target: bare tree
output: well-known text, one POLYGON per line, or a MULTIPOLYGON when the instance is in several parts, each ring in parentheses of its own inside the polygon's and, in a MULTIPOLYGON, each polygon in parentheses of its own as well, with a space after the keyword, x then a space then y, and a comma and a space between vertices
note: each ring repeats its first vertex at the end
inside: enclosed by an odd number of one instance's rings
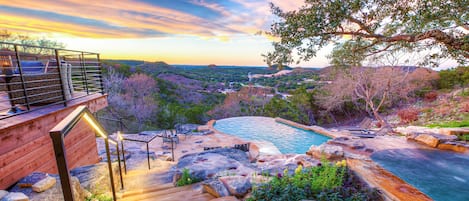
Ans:
POLYGON ((154 96, 157 89, 156 81, 151 77, 145 74, 139 74, 134 74, 125 80, 123 84, 123 92, 122 96, 125 108, 127 113, 133 115, 137 121, 140 130, 144 124, 152 115, 157 108, 156 100, 154 96))
POLYGON ((362 100, 365 104, 365 110, 373 115, 380 124, 386 127, 390 128, 389 124, 379 113, 384 107, 393 105, 396 101, 407 100, 415 90, 427 85, 433 72, 427 69, 410 71, 408 68, 394 67, 381 67, 377 68, 361 67, 351 67, 338 72, 335 79, 332 84, 323 87, 324 93, 318 97, 318 103, 328 111, 340 109, 345 103, 350 102, 357 104, 362 100), (424 74, 428 71, 428 75, 424 74))

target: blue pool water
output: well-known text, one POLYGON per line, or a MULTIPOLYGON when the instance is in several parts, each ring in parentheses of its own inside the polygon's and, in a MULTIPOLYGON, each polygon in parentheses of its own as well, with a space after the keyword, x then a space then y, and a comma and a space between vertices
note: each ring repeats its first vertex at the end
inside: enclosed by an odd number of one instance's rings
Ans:
POLYGON ((372 159, 382 166, 386 169, 429 196, 436 201, 465 201, 469 200, 469 155, 452 152, 436 150, 416 149, 394 149, 376 152, 372 155, 372 159))
POLYGON ((330 138, 311 131, 308 131, 292 127, 281 123, 275 122, 275 118, 263 117, 254 117, 250 116, 248 117, 236 117, 217 120, 214 128, 224 133, 234 135, 246 140, 256 140, 272 142, 282 153, 305 153, 311 145, 319 145, 325 142, 330 138))

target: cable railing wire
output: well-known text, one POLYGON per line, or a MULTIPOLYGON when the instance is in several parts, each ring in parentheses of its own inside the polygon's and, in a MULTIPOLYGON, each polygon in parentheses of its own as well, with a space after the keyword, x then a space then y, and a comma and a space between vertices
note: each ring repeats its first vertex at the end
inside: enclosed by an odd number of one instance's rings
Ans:
POLYGON ((34 110, 50 106, 62 104, 66 107, 69 101, 84 97, 98 93, 104 94, 102 79, 101 61, 98 53, 44 47, 1 42, 0 44, 0 120, 34 110))

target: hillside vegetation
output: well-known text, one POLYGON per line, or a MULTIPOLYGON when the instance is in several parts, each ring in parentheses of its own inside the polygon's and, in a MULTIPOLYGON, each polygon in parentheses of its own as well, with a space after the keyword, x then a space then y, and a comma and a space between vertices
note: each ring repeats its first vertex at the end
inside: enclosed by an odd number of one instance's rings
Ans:
MULTIPOLYGON (((431 125, 458 121, 467 122, 469 106, 466 87, 468 83, 467 68, 465 67, 437 72, 427 68, 391 67, 353 69, 349 68, 344 69, 331 67, 319 71, 303 69, 296 69, 287 75, 254 79, 250 83, 246 76, 250 72, 270 74, 277 72, 266 68, 213 68, 205 67, 185 69, 171 66, 163 62, 147 62, 133 66, 112 62, 104 64, 108 70, 105 84, 109 95, 109 108, 103 115, 123 117, 132 130, 159 128, 170 128, 177 123, 195 123, 202 124, 211 119, 218 119, 239 116, 258 116, 281 117, 308 125, 317 124, 325 126, 336 126, 358 121, 365 116, 376 117, 377 113, 382 120, 391 125, 431 125), (358 95, 357 90, 364 90, 362 93, 369 93, 374 96, 370 99, 358 95), (352 74, 367 79, 350 79, 352 74), (231 93, 219 93, 231 89, 231 93), (362 84, 368 88, 359 89, 362 84), (388 88, 391 82, 392 88, 388 88)), ((378 126, 384 126, 379 120, 378 126)))

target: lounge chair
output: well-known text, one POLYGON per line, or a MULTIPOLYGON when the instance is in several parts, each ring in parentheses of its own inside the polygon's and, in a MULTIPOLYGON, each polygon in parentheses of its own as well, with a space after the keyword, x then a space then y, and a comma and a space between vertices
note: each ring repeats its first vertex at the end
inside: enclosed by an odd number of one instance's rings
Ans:
POLYGON ((237 149, 241 150, 245 152, 249 152, 250 150, 250 143, 247 143, 243 144, 235 144, 233 148, 236 149, 237 149))
POLYGON ((354 131, 360 131, 367 132, 371 126, 373 121, 371 118, 367 117, 365 117, 359 124, 355 126, 341 127, 339 128, 343 130, 354 131))
POLYGON ((216 149, 220 149, 223 147, 219 146, 216 146, 212 147, 204 147, 204 151, 212 150, 216 149))
POLYGON ((356 137, 365 138, 373 138, 377 136, 375 132, 373 131, 365 130, 362 130, 358 131, 350 131, 351 134, 356 137))

